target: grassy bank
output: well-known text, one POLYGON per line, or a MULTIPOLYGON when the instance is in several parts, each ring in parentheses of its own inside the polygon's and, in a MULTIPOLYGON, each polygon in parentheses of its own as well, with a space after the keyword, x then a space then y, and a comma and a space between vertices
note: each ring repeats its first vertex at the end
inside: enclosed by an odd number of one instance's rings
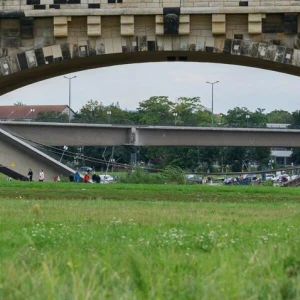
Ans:
POLYGON ((300 299, 300 218, 299 189, 261 187, 230 187, 151 185, 127 185, 121 184, 101 185, 53 183, 2 182, 0 186, 0 298, 7 299, 300 299))
POLYGON ((167 185, 135 184, 123 184, 119 183, 111 184, 90 184, 80 183, 76 184, 67 182, 50 183, 46 182, 22 182, 16 181, 6 182, 0 182, 1 198, 14 199, 44 200, 42 199, 65 200, 118 200, 165 201, 206 202, 266 202, 291 201, 300 202, 300 188, 267 187, 259 186, 221 186, 199 185, 167 185))

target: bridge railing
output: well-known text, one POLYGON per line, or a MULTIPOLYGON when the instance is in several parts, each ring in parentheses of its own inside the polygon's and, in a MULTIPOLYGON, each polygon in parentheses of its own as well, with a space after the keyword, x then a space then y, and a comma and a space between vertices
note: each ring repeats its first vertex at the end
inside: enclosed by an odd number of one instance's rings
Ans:
MULTIPOLYGON (((196 123, 193 121, 186 121, 176 122, 173 120, 167 120, 164 122, 157 122, 150 124, 151 123, 139 122, 128 119, 121 119, 115 118, 117 119, 96 118, 98 119, 90 119, 78 120, 74 119, 70 121, 77 124, 81 123, 88 124, 101 124, 124 125, 131 125, 144 126, 142 125, 151 126, 167 126, 190 127, 210 127, 212 123, 202 122, 200 121, 196 123)), ((272 124, 272 126, 267 126, 266 124, 258 125, 248 124, 250 125, 236 124, 225 124, 216 122, 213 127, 228 128, 257 128, 280 129, 300 129, 300 126, 289 125, 284 127, 280 124, 272 124)), ((43 120, 34 120, 12 119, 6 121, 30 122, 42 122, 49 123, 47 122, 56 123, 69 123, 69 121, 65 119, 56 119, 58 118, 50 119, 51 118, 43 120)))

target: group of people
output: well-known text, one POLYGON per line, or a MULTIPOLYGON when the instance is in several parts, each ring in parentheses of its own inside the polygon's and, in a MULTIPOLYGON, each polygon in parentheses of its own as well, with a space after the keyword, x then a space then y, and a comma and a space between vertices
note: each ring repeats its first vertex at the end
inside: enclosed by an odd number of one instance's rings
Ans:
MULTIPOLYGON (((90 182, 91 179, 94 183, 100 183, 101 181, 101 180, 100 176, 95 173, 95 171, 91 178, 88 172, 86 172, 83 178, 83 181, 86 183, 90 182)), ((80 174, 78 170, 75 170, 77 171, 73 174, 70 174, 69 178, 70 182, 76 182, 74 183, 80 182, 80 174)))
MULTIPOLYGON (((86 183, 90 182, 91 179, 94 183, 100 183, 101 181, 101 180, 100 176, 95 173, 95 171, 91 178, 88 172, 86 172, 83 178, 83 181, 86 183)), ((70 182, 76 182, 74 183, 80 182, 81 175, 80 174, 78 170, 75 170, 77 171, 73 174, 72 172, 69 177, 70 182)), ((39 173, 38 180, 38 181, 43 182, 45 179, 45 175, 43 169, 41 169, 39 173)), ((31 168, 30 168, 27 175, 29 181, 33 181, 33 172, 31 168)))
POLYGON ((72 172, 69 177, 70 182, 76 182, 74 183, 80 182, 80 173, 78 171, 77 169, 76 172, 73 174, 72 172))
MULTIPOLYGON (((45 175, 43 169, 41 169, 39 173, 38 179, 41 183, 42 182, 45 180, 45 175)), ((29 181, 33 181, 33 172, 31 168, 30 168, 28 172, 28 179, 29 181)))

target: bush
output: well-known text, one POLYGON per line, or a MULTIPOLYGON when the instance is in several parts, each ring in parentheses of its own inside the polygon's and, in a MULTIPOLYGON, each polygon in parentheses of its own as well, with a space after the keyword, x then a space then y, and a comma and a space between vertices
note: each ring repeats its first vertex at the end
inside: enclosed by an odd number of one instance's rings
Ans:
POLYGON ((183 184, 185 183, 185 179, 184 175, 185 175, 184 171, 179 167, 177 167, 167 166, 163 174, 164 174, 166 182, 169 183, 183 184))
POLYGON ((165 170, 164 172, 158 173, 148 173, 145 169, 138 167, 133 170, 133 172, 129 172, 124 176, 120 177, 120 182, 126 183, 130 183, 153 184, 165 184, 167 183, 184 184, 184 173, 182 169, 178 167, 174 167, 168 166, 165 170))
POLYGON ((259 185, 264 186, 273 186, 274 184, 272 180, 264 180, 266 181, 261 181, 261 184, 259 185))

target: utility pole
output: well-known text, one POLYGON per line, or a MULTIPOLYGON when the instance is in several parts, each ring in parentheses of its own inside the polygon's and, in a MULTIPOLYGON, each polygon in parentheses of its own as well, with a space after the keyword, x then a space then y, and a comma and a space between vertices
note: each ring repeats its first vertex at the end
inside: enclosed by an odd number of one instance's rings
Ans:
POLYGON ((213 117, 214 101, 214 84, 220 83, 218 82, 220 81, 217 81, 213 82, 207 82, 205 83, 211 84, 212 88, 212 97, 211 112, 211 125, 213 128, 214 124, 213 117))
POLYGON ((78 76, 69 77, 65 76, 63 77, 69 80, 69 124, 71 121, 71 80, 77 77, 78 76))

